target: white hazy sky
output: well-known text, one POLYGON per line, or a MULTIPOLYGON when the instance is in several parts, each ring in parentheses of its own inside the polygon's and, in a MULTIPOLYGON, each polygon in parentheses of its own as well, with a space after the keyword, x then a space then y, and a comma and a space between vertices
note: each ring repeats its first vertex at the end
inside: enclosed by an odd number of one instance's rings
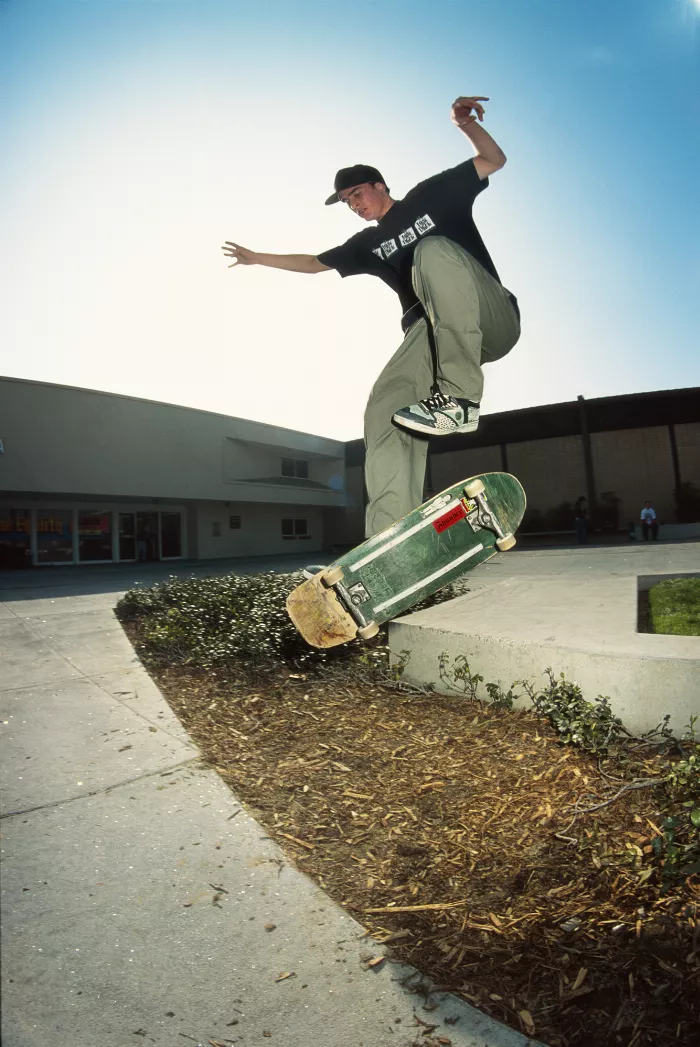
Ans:
POLYGON ((289 274, 260 267, 228 268, 219 246, 228 238, 263 251, 316 253, 342 242, 363 226, 346 208, 323 206, 337 168, 361 161, 379 166, 397 198, 417 181, 473 155, 469 143, 449 122, 449 105, 458 94, 488 94, 485 125, 510 157, 474 206, 477 223, 505 283, 520 297, 524 335, 509 357, 487 369, 483 410, 489 412, 572 399, 698 384, 698 302, 700 298, 700 4, 695 0, 360 0, 256 0, 0 0, 0 195, 1 250, 0 372, 11 376, 87 387, 202 408, 346 440, 361 436, 364 405, 371 385, 401 340, 399 299, 376 278, 289 274))

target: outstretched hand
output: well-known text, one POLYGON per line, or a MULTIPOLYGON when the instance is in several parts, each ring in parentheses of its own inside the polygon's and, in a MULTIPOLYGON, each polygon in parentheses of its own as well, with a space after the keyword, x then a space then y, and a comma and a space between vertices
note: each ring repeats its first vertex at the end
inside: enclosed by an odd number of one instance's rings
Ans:
POLYGON ((236 265, 249 265, 256 264, 256 253, 235 243, 226 241, 222 248, 225 256, 235 259, 228 267, 230 268, 236 265))
POLYGON ((452 105, 451 114, 452 121, 459 127, 463 127, 478 120, 483 122, 484 112, 484 108, 480 103, 484 101, 488 101, 489 97, 475 96, 459 96, 452 105))

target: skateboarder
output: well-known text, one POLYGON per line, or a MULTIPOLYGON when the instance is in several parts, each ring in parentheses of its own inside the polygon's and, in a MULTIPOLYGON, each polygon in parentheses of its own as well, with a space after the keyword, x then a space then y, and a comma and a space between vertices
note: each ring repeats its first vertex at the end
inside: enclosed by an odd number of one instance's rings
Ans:
POLYGON ((365 533, 370 538, 422 503, 428 437, 470 432, 477 428, 483 384, 482 364, 504 357, 517 342, 521 330, 516 298, 504 288, 471 215, 476 196, 488 185, 488 176, 505 165, 505 154, 482 126, 484 96, 459 97, 452 105, 452 120, 471 141, 476 154, 472 159, 416 185, 403 200, 394 200, 380 171, 361 163, 338 171, 328 205, 343 201, 365 222, 377 222, 341 245, 318 255, 278 255, 254 252, 234 242, 226 242, 222 251, 237 264, 258 264, 296 272, 319 273, 334 269, 343 277, 360 274, 376 275, 398 293, 402 305, 404 340, 375 382, 365 412, 366 486, 368 494, 365 533))

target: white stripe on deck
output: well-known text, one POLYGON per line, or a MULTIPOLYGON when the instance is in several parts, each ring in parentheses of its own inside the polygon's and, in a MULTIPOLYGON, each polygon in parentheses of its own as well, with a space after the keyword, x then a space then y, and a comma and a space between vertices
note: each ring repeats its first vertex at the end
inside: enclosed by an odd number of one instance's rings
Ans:
POLYGON ((350 571, 357 571, 371 561, 380 556, 390 549, 396 547, 411 536, 427 526, 432 525, 436 520, 456 507, 460 504, 459 500, 455 499, 445 506, 437 510, 427 518, 421 521, 405 532, 388 541, 351 566, 350 571))
POLYGON ((480 544, 467 552, 457 559, 393 597, 373 607, 376 614, 393 604, 412 594, 421 588, 425 586, 484 549, 484 545, 480 544))

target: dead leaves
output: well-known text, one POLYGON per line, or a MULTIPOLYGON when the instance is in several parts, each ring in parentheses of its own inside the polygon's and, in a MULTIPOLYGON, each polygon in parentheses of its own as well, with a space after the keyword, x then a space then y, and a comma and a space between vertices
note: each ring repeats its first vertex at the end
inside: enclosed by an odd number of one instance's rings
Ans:
MULTIPOLYGON (((602 779, 594 762, 572 748, 562 749, 552 732, 530 714, 489 710, 458 699, 349 685, 343 676, 319 682, 293 675, 251 695, 237 686, 234 701, 223 677, 204 686, 200 675, 189 691, 187 673, 181 669, 160 678, 164 691, 205 755, 303 871, 361 919, 374 940, 387 950, 387 956, 369 956, 365 970, 381 969, 386 958, 410 963, 496 1018, 555 1047, 588 1047, 604 1043, 614 1025, 626 1047, 679 1047, 700 1010, 699 885, 691 878, 684 888, 661 895, 648 868, 654 839, 662 834, 647 789, 629 790, 613 802, 572 820, 573 813, 606 802, 621 786, 602 779)), ((653 760, 641 769, 645 777, 655 775, 653 760)))

